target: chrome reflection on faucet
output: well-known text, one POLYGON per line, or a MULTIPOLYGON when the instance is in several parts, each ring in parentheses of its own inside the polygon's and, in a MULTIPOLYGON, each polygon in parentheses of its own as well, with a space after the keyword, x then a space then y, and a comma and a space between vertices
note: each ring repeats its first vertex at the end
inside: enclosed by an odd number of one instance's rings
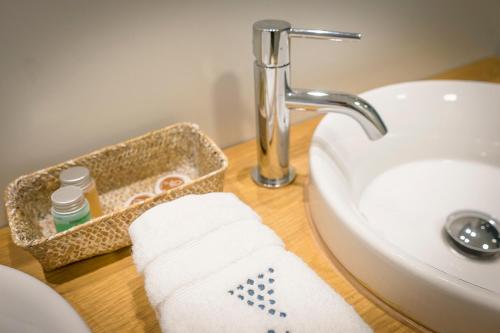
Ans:
POLYGON ((300 29, 292 28, 289 22, 278 20, 262 20, 253 24, 253 52, 256 59, 254 65, 256 117, 258 156, 258 165, 252 170, 252 178, 257 184, 267 187, 280 187, 291 183, 295 177, 295 171, 289 164, 289 148, 290 110, 299 110, 340 113, 345 114, 355 119, 361 126, 370 139, 375 140, 380 138, 387 133, 387 129, 375 109, 367 102, 359 97, 348 94, 312 90, 292 89, 290 85, 290 37, 301 37, 332 40, 353 39, 360 39, 361 35, 356 33, 300 29))

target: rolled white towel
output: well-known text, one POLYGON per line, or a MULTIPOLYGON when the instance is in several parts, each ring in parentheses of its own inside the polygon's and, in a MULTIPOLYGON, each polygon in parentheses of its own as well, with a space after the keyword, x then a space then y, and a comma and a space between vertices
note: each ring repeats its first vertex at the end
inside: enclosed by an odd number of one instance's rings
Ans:
POLYGON ((159 255, 197 238, 226 224, 241 220, 255 220, 260 221, 260 217, 249 207, 243 203, 232 193, 217 193, 198 195, 188 195, 173 201, 158 205, 142 214, 129 226, 129 234, 133 244, 132 249, 133 259, 139 272, 143 271, 147 265, 159 255))
POLYGON ((350 306, 322 280, 301 260, 293 254, 280 247, 266 247, 205 278, 177 290, 158 307, 161 328, 164 332, 175 333, 195 332, 212 333, 236 332, 243 333, 294 333, 371 332, 371 330, 350 306))
POLYGON ((216 272, 250 254, 257 250, 269 246, 277 246, 282 248, 284 245, 282 241, 270 228, 255 220, 241 220, 224 226, 212 232, 208 233, 200 239, 195 240, 173 250, 162 254, 149 264, 144 271, 146 292, 152 305, 156 308, 158 304, 167 298, 176 290, 206 277, 211 274, 216 272))
POLYGON ((284 250, 282 241, 272 230, 260 223, 260 216, 230 193, 212 193, 205 195, 191 195, 156 207, 143 214, 130 227, 134 259, 139 271, 144 272, 148 296, 155 309, 162 330, 169 333, 188 332, 194 333, 255 332, 259 333, 336 332, 369 332, 370 328, 359 317, 352 308, 295 255, 284 250))

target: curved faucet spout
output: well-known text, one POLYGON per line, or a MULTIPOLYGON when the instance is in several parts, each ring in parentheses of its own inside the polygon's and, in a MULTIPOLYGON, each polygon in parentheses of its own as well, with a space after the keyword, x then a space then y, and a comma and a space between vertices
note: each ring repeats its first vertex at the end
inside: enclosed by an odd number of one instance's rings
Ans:
POLYGON ((383 121, 373 106, 363 99, 357 96, 343 93, 336 93, 320 91, 297 89, 287 89, 285 100, 286 106, 291 110, 298 110, 313 111, 325 113, 339 113, 347 115, 351 117, 357 121, 371 140, 376 140, 381 138, 387 133, 387 129, 383 121))
POLYGON ((361 126, 371 140, 379 139, 387 133, 387 128, 377 112, 369 103, 359 97, 347 94, 305 90, 297 90, 291 89, 290 75, 290 41, 292 37, 303 37, 325 39, 359 39, 361 34, 330 31, 292 28, 289 22, 278 20, 263 20, 256 22, 253 26, 253 51, 255 56, 254 69, 257 155, 258 161, 257 165, 252 171, 252 177, 257 184, 267 187, 281 187, 293 182, 296 174, 293 167, 289 165, 290 139, 290 110, 305 110, 321 112, 333 112, 345 114, 355 119, 361 126))

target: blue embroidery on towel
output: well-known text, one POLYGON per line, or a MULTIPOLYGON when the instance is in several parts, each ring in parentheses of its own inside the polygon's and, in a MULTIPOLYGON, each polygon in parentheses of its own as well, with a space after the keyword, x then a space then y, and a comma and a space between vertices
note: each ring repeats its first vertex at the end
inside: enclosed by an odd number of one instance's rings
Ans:
MULTIPOLYGON (((236 296, 242 301, 246 301, 246 304, 252 308, 255 304, 258 309, 263 310, 269 315, 281 318, 287 318, 287 313, 281 310, 277 310, 278 304, 275 294, 275 289, 270 286, 277 287, 278 283, 273 273, 275 272, 274 268, 270 267, 265 271, 266 272, 257 274, 257 278, 252 278, 250 277, 246 279, 246 283, 237 285, 237 287, 228 291, 229 294, 236 296), (237 295, 234 290, 239 290, 237 295), (243 294, 247 295, 246 299, 243 294), (274 298, 270 298, 272 294, 274 298)), ((274 332, 274 330, 270 330, 267 332, 274 332)))

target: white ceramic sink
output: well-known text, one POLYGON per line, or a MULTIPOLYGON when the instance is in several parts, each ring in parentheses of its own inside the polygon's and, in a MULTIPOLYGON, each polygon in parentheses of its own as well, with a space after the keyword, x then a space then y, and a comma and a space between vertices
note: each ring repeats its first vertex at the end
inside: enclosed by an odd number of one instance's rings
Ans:
POLYGON ((310 170, 309 203, 313 222, 321 238, 338 261, 372 292, 407 316, 426 327, 441 332, 500 332, 500 260, 498 256, 481 260, 470 258, 456 251, 443 232, 443 227, 449 214, 459 210, 477 210, 500 219, 500 84, 459 81, 423 81, 393 85, 373 90, 360 95, 376 107, 390 132, 379 141, 370 141, 355 121, 342 115, 329 115, 324 118, 314 134, 310 152, 310 170))
POLYGON ((62 333, 90 333, 91 331, 83 320, 67 301, 51 288, 35 278, 22 272, 6 266, 0 265, 0 332, 19 333, 33 332, 62 333))

